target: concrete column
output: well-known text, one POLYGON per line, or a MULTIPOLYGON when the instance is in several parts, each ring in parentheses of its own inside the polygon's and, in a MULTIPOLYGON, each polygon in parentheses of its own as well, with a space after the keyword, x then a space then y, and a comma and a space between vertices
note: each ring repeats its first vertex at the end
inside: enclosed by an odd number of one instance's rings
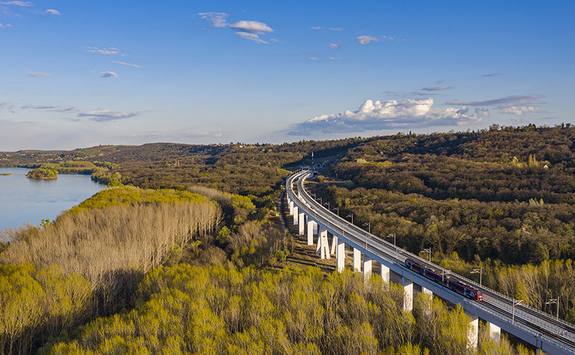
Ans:
POLYGON ((337 263, 337 268, 338 272, 343 272, 343 271, 345 267, 345 244, 341 239, 337 238, 337 242, 338 242, 336 251, 337 263))
POLYGON ((404 288, 404 294, 403 307, 405 311, 411 312, 413 309, 413 282, 410 280, 404 277, 402 277, 402 284, 404 288))
POLYGON ((359 272, 361 272, 361 253, 358 249, 354 248, 353 251, 353 270, 359 272))
POLYGON ((381 265, 381 271, 380 271, 383 282, 387 285, 389 285, 390 279, 390 269, 384 265, 382 263, 381 265))
POLYGON ((299 213, 298 221, 299 231, 299 235, 304 235, 305 223, 305 214, 302 212, 299 213))
POLYGON ((433 296, 433 292, 431 290, 424 288, 426 287, 421 286, 422 290, 422 294, 424 295, 428 295, 432 297, 433 296))
POLYGON ((466 311, 465 314, 471 318, 471 320, 469 324, 468 335, 467 349, 477 349, 478 343, 478 329, 479 323, 478 316, 474 314, 470 313, 466 311))
POLYGON ((292 216, 293 214, 293 223, 294 225, 298 225, 298 217, 299 219, 298 207, 296 206, 294 206, 292 216))
POLYGON ((338 242, 338 237, 335 235, 333 235, 332 238, 332 244, 330 254, 336 254, 336 249, 338 242))
POLYGON ((319 253, 321 257, 321 259, 330 259, 329 248, 329 246, 327 236, 327 230, 320 226, 320 232, 318 236, 319 253))
POLYGON ((313 239, 314 231, 316 223, 308 218, 307 219, 307 245, 313 245, 313 239))
POLYGON ((495 325, 492 323, 488 323, 489 329, 489 333, 490 339, 497 343, 501 342, 500 341, 501 335, 501 329, 500 327, 495 325))
POLYGON ((363 254, 363 268, 364 278, 364 282, 367 282, 370 278, 372 274, 372 259, 368 256, 365 254, 363 254))
POLYGON ((294 202, 288 198, 289 212, 290 210, 289 214, 292 215, 293 215, 294 209, 294 202))

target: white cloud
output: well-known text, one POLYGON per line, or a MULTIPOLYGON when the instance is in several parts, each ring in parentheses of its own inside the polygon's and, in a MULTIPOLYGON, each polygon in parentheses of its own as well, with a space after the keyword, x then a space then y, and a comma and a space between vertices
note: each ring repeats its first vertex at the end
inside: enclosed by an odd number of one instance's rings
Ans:
POLYGON ((52 75, 48 73, 38 72, 29 72, 28 74, 33 77, 45 77, 50 76, 52 75))
POLYGON ((540 112, 539 108, 535 107, 530 107, 524 106, 520 107, 516 106, 511 106, 507 107, 504 107, 500 108, 499 113, 508 114, 514 114, 518 116, 520 116, 524 114, 533 113, 540 113, 540 112))
POLYGON ((489 73, 491 74, 487 74, 481 75, 484 77, 493 77, 498 76, 501 74, 499 73, 489 73))
POLYGON ((118 74, 114 73, 116 72, 107 71, 105 72, 101 72, 102 76, 102 77, 106 78, 113 77, 118 77, 118 74))
POLYGON ((47 15, 58 15, 58 16, 62 14, 57 10, 53 9, 49 9, 47 10, 42 14, 47 15))
POLYGON ((21 1, 12 1, 6 2, 0 1, 0 5, 16 6, 25 7, 29 7, 33 6, 33 3, 29 2, 21 1))
POLYGON ((142 68, 141 66, 134 64, 127 63, 123 62, 115 61, 111 61, 114 63, 120 64, 133 67, 138 68, 142 68))
POLYGON ((356 41, 364 45, 369 43, 372 41, 378 42, 378 39, 374 37, 370 36, 360 36, 356 38, 356 41))
POLYGON ((223 28, 228 26, 228 25, 225 18, 229 15, 225 13, 215 12, 209 12, 205 13, 199 13, 198 15, 203 19, 207 20, 211 22, 213 27, 223 28))
POLYGON ((240 30, 244 32, 248 32, 253 33, 262 34, 266 32, 273 32, 273 30, 266 24, 261 22, 255 21, 240 21, 236 23, 228 26, 231 27, 229 28, 240 30))
POLYGON ((315 132, 331 133, 340 132, 361 132, 371 130, 400 129, 408 129, 424 127, 477 124, 490 115, 488 110, 476 108, 474 114, 468 114, 469 110, 466 106, 461 109, 451 107, 433 108, 433 99, 410 100, 399 102, 395 100, 379 101, 366 100, 357 111, 347 111, 343 113, 327 115, 321 115, 291 127, 289 135, 309 135, 315 132))
POLYGON ((315 60, 313 61, 322 60, 320 58, 316 57, 311 57, 307 59, 311 60, 315 60))
POLYGON ((90 117, 90 119, 99 122, 103 122, 115 120, 128 118, 136 116, 142 113, 144 111, 126 112, 116 112, 108 110, 94 110, 92 111, 82 112, 77 115, 80 117, 90 117))
POLYGON ((323 27, 319 26, 315 26, 317 27, 312 26, 311 28, 315 30, 319 30, 323 27))
POLYGON ((339 28, 330 28, 330 30, 335 31, 340 31, 343 29, 339 28))
POLYGON ((0 28, 8 27, 12 27, 12 25, 11 24, 3 25, 1 22, 0 24, 0 28))
POLYGON ((114 55, 119 53, 119 49, 115 48, 106 48, 100 49, 96 47, 86 47, 86 52, 97 53, 108 55, 114 55))
POLYGON ((8 105, 12 102, 8 101, 4 101, 6 102, 0 102, 0 107, 6 105, 8 105))
POLYGON ((52 109, 57 108, 57 106, 49 105, 30 104, 27 104, 23 106, 22 105, 22 109, 52 109))
POLYGON ((235 33, 243 38, 261 43, 268 44, 268 42, 261 40, 258 35, 254 33, 242 32, 237 32, 235 33))
POLYGON ((333 49, 338 49, 341 47, 337 44, 333 43, 329 43, 330 48, 333 49))
POLYGON ((441 91, 450 89, 453 87, 441 86, 436 86, 434 87, 428 87, 422 88, 422 90, 427 91, 441 91))

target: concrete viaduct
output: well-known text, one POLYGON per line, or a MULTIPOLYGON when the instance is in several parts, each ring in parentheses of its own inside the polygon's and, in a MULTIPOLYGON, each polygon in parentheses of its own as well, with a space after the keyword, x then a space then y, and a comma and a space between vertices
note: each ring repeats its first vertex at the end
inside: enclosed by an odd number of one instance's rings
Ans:
POLYGON ((286 181, 286 188, 289 211, 293 218, 293 224, 298 226, 299 235, 307 235, 307 245, 313 245, 315 239, 317 246, 317 253, 323 259, 335 254, 337 261, 337 269, 341 272, 345 266, 345 251, 346 245, 353 248, 353 270, 359 272, 363 272, 365 278, 371 277, 373 261, 378 262, 381 266, 381 277, 386 283, 390 282, 392 273, 399 277, 404 288, 404 309, 409 311, 413 309, 414 284, 419 285, 423 293, 438 296, 454 304, 460 304, 471 319, 471 326, 468 335, 468 346, 470 350, 477 347, 478 335, 478 319, 480 318, 488 323, 492 339, 499 340, 502 329, 511 334, 534 346, 539 354, 545 353, 557 355, 575 354, 575 327, 539 311, 525 306, 514 300, 442 268, 394 246, 394 244, 384 241, 334 214, 312 198, 304 187, 305 180, 312 175, 312 170, 301 170, 290 175, 286 181), (484 298, 481 302, 465 297, 405 267, 405 262, 407 258, 438 271, 450 278, 482 291, 484 298), (331 246, 329 242, 328 233, 331 234, 331 246))

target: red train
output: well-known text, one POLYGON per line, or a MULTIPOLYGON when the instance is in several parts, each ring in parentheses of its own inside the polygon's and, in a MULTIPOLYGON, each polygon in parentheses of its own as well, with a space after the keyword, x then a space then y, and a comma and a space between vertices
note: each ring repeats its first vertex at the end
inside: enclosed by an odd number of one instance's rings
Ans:
POLYGON ((477 301, 483 300, 483 295, 482 291, 469 286, 460 282, 453 280, 447 278, 437 273, 431 269, 421 265, 414 261, 410 259, 405 260, 406 267, 415 272, 424 276, 429 279, 434 281, 446 287, 451 290, 456 292, 464 296, 477 301))

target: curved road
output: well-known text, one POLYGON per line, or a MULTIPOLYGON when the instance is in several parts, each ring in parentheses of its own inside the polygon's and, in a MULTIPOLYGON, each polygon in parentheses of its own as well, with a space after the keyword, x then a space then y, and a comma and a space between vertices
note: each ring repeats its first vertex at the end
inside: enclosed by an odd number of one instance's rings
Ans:
MULTIPOLYGON (((480 302, 472 301, 446 288, 441 288, 450 292, 463 303, 473 302, 473 306, 484 309, 489 313, 494 313, 509 329, 509 325, 531 335, 547 346, 551 345, 552 349, 545 348, 544 351, 560 354, 575 354, 575 327, 571 325, 532 308, 524 306, 511 299, 490 289, 479 285, 474 282, 405 251, 371 234, 341 218, 325 208, 311 197, 304 187, 304 182, 312 173, 307 170, 302 170, 289 176, 286 182, 288 196, 306 215, 351 244, 355 244, 355 247, 371 254, 378 256, 391 263, 403 266, 406 258, 416 259, 419 263, 436 270, 440 273, 448 273, 448 277, 482 290, 484 295, 484 300, 480 302), (293 184, 297 179, 297 194, 293 188, 293 184)), ((409 273, 412 271, 404 267, 401 271, 409 273)))

